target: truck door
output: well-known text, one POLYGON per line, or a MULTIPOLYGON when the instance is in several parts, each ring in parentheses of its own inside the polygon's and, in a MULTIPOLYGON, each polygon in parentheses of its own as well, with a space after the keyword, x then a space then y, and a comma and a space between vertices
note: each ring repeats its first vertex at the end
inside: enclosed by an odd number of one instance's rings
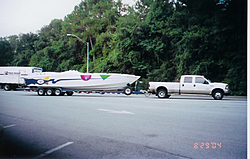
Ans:
POLYGON ((209 94, 210 92, 210 85, 209 83, 205 78, 201 77, 195 77, 194 90, 193 88, 194 92, 194 93, 201 94, 209 94))
POLYGON ((183 77, 185 78, 181 79, 180 89, 180 93, 185 93, 189 94, 193 93, 193 77, 183 77))

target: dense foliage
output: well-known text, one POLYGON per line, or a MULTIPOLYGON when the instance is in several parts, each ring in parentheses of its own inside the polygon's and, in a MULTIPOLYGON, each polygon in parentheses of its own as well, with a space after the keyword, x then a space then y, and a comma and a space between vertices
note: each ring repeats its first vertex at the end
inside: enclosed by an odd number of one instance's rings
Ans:
POLYGON ((0 65, 29 66, 33 66, 42 67, 44 71, 64 71, 72 69, 86 72, 86 45, 83 41, 89 42, 90 46, 90 72, 109 72, 126 73, 140 75, 145 82, 150 81, 174 81, 183 74, 197 74, 204 75, 212 81, 229 82, 233 95, 246 95, 247 89, 247 49, 246 45, 247 37, 247 29, 246 0, 191 0, 138 0, 134 7, 122 4, 121 0, 116 1, 112 0, 83 0, 79 5, 75 6, 74 11, 62 20, 54 19, 48 26, 44 26, 37 34, 29 33, 0 38, 0 65), (81 41, 72 36, 67 36, 67 34, 72 34, 81 38, 81 41))

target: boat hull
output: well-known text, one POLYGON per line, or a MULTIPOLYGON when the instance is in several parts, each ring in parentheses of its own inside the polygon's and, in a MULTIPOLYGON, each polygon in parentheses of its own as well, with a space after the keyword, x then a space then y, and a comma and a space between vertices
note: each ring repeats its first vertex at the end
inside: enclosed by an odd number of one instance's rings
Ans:
POLYGON ((32 77, 28 77, 25 81, 26 85, 30 87, 54 88, 61 88, 67 90, 91 90, 98 91, 117 90, 122 89, 128 85, 133 83, 141 77, 139 76, 124 74, 118 74, 96 73, 82 73, 75 71, 65 71, 67 72, 58 73, 54 72, 42 73, 38 75, 32 77))

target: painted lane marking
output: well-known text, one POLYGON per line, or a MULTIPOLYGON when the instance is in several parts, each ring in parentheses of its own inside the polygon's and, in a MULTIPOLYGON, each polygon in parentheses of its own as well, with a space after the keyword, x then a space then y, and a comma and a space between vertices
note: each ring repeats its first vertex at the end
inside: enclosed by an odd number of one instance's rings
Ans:
POLYGON ((74 143, 75 142, 68 142, 55 148, 45 152, 40 155, 35 157, 36 158, 41 158, 50 154, 61 149, 74 143))
POLYGON ((17 125, 13 124, 11 125, 6 126, 2 127, 5 128, 3 129, 13 127, 17 125))
POLYGON ((100 111, 104 111, 110 113, 123 114, 131 114, 132 115, 136 113, 125 111, 126 110, 119 111, 104 109, 97 109, 100 111))

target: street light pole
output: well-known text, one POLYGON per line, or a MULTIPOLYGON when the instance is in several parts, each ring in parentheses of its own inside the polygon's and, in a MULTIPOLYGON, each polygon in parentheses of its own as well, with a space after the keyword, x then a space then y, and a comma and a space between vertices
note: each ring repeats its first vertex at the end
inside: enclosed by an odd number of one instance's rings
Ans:
POLYGON ((87 42, 87 73, 89 73, 89 42, 87 42))
POLYGON ((67 36, 71 36, 76 38, 80 41, 87 44, 87 73, 89 73, 89 42, 83 41, 82 39, 75 35, 71 34, 67 34, 67 36))

